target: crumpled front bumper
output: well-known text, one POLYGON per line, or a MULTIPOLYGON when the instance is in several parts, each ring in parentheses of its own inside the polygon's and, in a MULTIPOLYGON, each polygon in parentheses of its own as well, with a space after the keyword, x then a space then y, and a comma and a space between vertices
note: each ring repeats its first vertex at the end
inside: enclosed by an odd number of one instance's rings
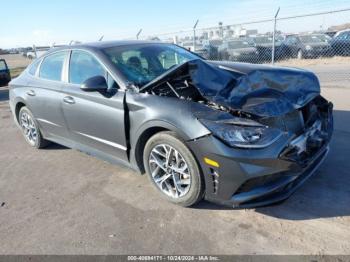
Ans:
POLYGON ((288 172, 277 180, 256 188, 248 192, 234 194, 229 202, 234 207, 239 207, 243 208, 263 206, 274 203, 279 202, 286 199, 292 195, 307 179, 313 175, 318 168, 323 162, 327 155, 329 151, 329 147, 328 146, 321 150, 310 164, 299 173, 288 172))
POLYGON ((312 149, 311 153, 305 157, 304 152, 299 154, 303 147, 299 140, 294 144, 296 138, 287 132, 272 144, 266 148, 254 149, 233 148, 228 146, 212 135, 206 136, 193 141, 188 141, 187 144, 195 155, 200 166, 204 177, 206 190, 205 197, 209 201, 238 208, 243 208, 263 206, 282 201, 286 199, 301 185, 310 177, 314 174, 317 169, 325 159, 329 150, 329 142, 331 138, 333 127, 332 106, 329 102, 327 116, 325 119, 327 127, 327 136, 319 146, 315 149, 313 140, 317 140, 319 131, 313 127, 309 127, 312 132, 307 131, 299 136, 306 139, 304 146, 312 149), (217 166, 209 165, 204 159, 210 159, 217 163, 217 166), (304 134, 309 134, 306 138, 304 134))

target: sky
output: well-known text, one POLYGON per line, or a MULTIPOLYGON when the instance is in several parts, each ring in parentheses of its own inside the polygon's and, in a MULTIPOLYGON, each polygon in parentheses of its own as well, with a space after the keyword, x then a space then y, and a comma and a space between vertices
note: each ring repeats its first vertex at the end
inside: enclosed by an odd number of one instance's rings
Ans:
MULTIPOLYGON (((199 18, 198 29, 214 26, 220 21, 226 24, 236 24, 265 19, 272 18, 279 6, 281 8, 279 17, 350 8, 350 0, 229 0, 176 0, 172 1, 162 0, 100 0, 96 1, 82 0, 34 0, 28 1, 18 0, 2 1, 1 9, 6 11, 1 13, 0 48, 10 48, 37 45, 66 44, 73 40, 85 42, 90 41, 96 41, 104 34, 104 40, 127 39, 134 38, 139 30, 143 28, 140 38, 158 34, 190 29, 199 18)), ((290 32, 294 31, 319 29, 333 25, 350 22, 350 11, 343 13, 283 21, 279 25, 280 29, 290 32)), ((244 26, 249 29, 257 28, 260 32, 271 30, 271 22, 244 26)))

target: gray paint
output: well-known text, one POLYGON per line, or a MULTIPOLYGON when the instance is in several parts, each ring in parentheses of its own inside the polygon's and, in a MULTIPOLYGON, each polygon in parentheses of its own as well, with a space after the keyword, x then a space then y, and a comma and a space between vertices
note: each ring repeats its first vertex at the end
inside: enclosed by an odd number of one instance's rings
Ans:
MULTIPOLYGON (((143 147, 139 148, 140 152, 137 152, 137 145, 140 145, 140 137, 149 130, 155 128, 162 128, 176 132, 183 138, 200 165, 206 185, 206 198, 216 202, 230 204, 231 195, 249 178, 275 174, 290 169, 298 170, 297 165, 285 160, 279 159, 279 154, 288 144, 290 137, 286 135, 267 148, 257 150, 249 149, 240 149, 229 147, 213 136, 209 130, 197 120, 198 112, 205 112, 209 115, 218 111, 203 104, 171 97, 162 97, 145 93, 140 93, 129 88, 127 82, 102 53, 99 48, 120 45, 136 44, 136 42, 107 42, 59 48, 48 52, 43 58, 55 52, 67 50, 67 54, 61 81, 51 81, 38 78, 37 73, 33 76, 26 70, 17 78, 10 82, 10 107, 17 123, 15 114, 17 106, 21 103, 25 104, 32 112, 39 125, 44 137, 49 140, 71 147, 111 162, 125 165, 139 170, 137 154, 142 153, 143 147), (79 86, 68 83, 69 52, 74 49, 83 50, 95 56, 114 79, 119 87, 106 93, 82 91, 79 86), (212 157, 220 162, 220 183, 218 192, 213 192, 212 187, 211 169, 203 161, 203 157, 212 157)), ((258 67, 244 64, 237 64, 235 70, 246 73, 258 67)), ((142 44, 146 42, 137 42, 142 44)))

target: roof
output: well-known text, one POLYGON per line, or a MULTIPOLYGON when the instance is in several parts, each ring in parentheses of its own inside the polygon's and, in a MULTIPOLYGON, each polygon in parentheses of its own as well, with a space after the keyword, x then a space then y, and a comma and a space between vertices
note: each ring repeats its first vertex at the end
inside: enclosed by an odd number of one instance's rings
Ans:
POLYGON ((101 49, 102 48, 106 48, 113 47, 130 45, 143 44, 149 44, 160 43, 162 42, 154 41, 135 40, 121 40, 117 41, 103 41, 86 43, 74 45, 71 46, 74 47, 89 47, 101 49))
POLYGON ((47 54, 58 50, 72 49, 76 48, 87 49, 101 49, 113 47, 124 46, 134 45, 143 44, 166 44, 166 43, 158 41, 154 41, 136 40, 121 40, 117 41, 103 41, 86 43, 78 44, 68 45, 57 47, 51 48, 53 49, 48 50, 47 54))
POLYGON ((342 30, 341 30, 337 32, 334 36, 335 37, 344 32, 346 32, 350 31, 350 28, 342 30))

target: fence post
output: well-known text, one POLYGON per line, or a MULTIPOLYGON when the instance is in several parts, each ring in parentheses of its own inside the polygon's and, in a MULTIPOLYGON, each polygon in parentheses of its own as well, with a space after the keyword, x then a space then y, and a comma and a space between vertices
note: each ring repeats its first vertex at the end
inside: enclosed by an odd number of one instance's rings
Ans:
POLYGON ((199 21, 198 18, 194 26, 193 27, 193 49, 195 49, 190 51, 195 52, 196 46, 196 38, 195 40, 196 36, 196 28, 199 21))
POLYGON ((36 47, 37 46, 33 45, 33 49, 35 56, 35 58, 38 58, 37 53, 36 47))
POLYGON ((272 65, 274 64, 275 60, 275 39, 276 29, 277 17, 280 10, 280 7, 278 7, 278 9, 274 17, 274 25, 273 32, 272 47, 272 52, 271 61, 272 65))
POLYGON ((138 40, 141 33, 143 29, 141 28, 138 32, 136 36, 137 41, 138 40))

